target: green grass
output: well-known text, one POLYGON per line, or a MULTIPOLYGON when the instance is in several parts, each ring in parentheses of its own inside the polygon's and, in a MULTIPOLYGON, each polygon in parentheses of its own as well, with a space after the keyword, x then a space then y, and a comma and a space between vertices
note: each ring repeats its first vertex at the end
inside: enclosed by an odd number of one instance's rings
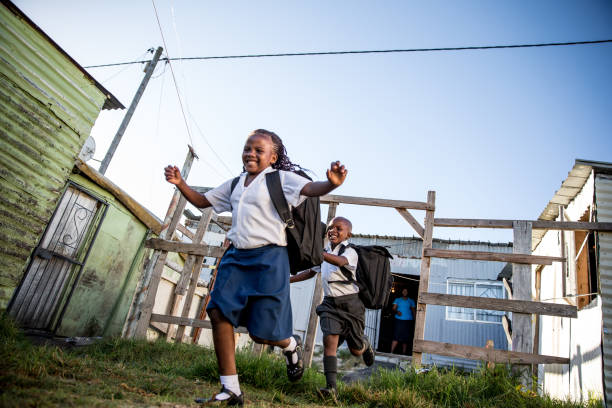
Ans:
MULTIPOLYGON (((34 346, 5 318, 0 320, 0 407, 144 407, 157 406, 174 407, 197 406, 192 402, 195 395, 208 395, 218 390, 218 371, 213 350, 186 344, 172 344, 164 341, 150 342, 119 339, 106 339, 91 346, 68 350, 49 346, 34 346)), ((465 408, 496 407, 597 407, 597 401, 582 405, 549 399, 518 388, 518 383, 503 366, 493 371, 484 371, 471 374, 450 370, 433 370, 418 375, 414 370, 402 371, 377 370, 366 382, 339 385, 339 400, 341 406, 372 407, 460 407, 465 408)), ((325 384, 324 376, 315 369, 308 369, 300 382, 293 384, 287 380, 284 360, 277 355, 265 353, 260 357, 255 357, 247 350, 237 352, 237 363, 241 384, 249 407, 315 406, 332 405, 331 401, 319 401, 316 390, 325 384)))

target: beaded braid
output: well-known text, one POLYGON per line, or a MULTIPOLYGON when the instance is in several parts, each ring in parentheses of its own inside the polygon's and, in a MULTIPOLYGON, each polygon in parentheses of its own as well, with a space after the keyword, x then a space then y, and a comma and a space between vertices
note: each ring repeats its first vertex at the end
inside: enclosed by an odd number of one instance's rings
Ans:
POLYGON ((293 171, 302 171, 306 170, 299 165, 292 163, 287 155, 286 149, 282 141, 278 135, 273 132, 263 129, 257 129, 250 133, 253 135, 257 134, 269 136, 271 139, 278 157, 277 161, 273 163, 271 167, 278 170, 293 171))

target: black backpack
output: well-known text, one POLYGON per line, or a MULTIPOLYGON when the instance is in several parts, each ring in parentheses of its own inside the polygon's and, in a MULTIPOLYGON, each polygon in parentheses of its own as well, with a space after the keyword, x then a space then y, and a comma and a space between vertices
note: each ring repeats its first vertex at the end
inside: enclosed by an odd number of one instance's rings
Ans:
MULTIPOLYGON (((329 283, 342 283, 346 284, 355 283, 359 288, 359 296, 365 307, 369 309, 379 309, 386 307, 393 283, 393 279, 391 273, 389 259, 393 257, 386 248, 381 246, 364 246, 349 244, 358 254, 358 263, 356 271, 356 281, 348 269, 342 267, 341 271, 347 279, 346 281, 333 281, 329 283)), ((342 255, 346 248, 343 244, 338 253, 338 257, 342 255)))
MULTIPOLYGON (((266 183, 272 202, 280 217, 286 224, 287 245, 291 275, 321 264, 323 260, 323 240, 325 224, 321 222, 320 205, 319 197, 308 197, 298 206, 290 210, 282 189, 279 172, 275 171, 266 174, 266 183)), ((231 189, 232 193, 239 180, 239 176, 232 180, 231 189)), ((295 171, 296 174, 311 180, 303 171, 295 171)))

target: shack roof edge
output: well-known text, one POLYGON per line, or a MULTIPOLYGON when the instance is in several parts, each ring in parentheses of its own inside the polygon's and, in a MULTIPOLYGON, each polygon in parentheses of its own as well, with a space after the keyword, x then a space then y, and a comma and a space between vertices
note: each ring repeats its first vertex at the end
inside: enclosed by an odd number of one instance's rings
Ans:
POLYGON ((102 109, 110 110, 113 109, 125 109, 125 106, 110 92, 103 86, 87 71, 78 63, 65 51, 34 22, 13 3, 9 0, 1 0, 2 4, 9 10, 29 25, 42 36, 55 48, 86 76, 105 96, 105 101, 102 109))

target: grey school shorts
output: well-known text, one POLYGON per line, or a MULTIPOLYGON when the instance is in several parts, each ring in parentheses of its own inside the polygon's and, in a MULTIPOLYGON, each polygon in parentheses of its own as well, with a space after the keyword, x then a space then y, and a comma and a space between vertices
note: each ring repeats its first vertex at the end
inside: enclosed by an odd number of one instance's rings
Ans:
POLYGON ((329 335, 340 335, 338 347, 346 340, 348 347, 354 350, 362 350, 364 346, 365 308, 357 293, 338 297, 324 297, 323 302, 317 307, 316 311, 320 318, 320 325, 324 336, 329 335))

